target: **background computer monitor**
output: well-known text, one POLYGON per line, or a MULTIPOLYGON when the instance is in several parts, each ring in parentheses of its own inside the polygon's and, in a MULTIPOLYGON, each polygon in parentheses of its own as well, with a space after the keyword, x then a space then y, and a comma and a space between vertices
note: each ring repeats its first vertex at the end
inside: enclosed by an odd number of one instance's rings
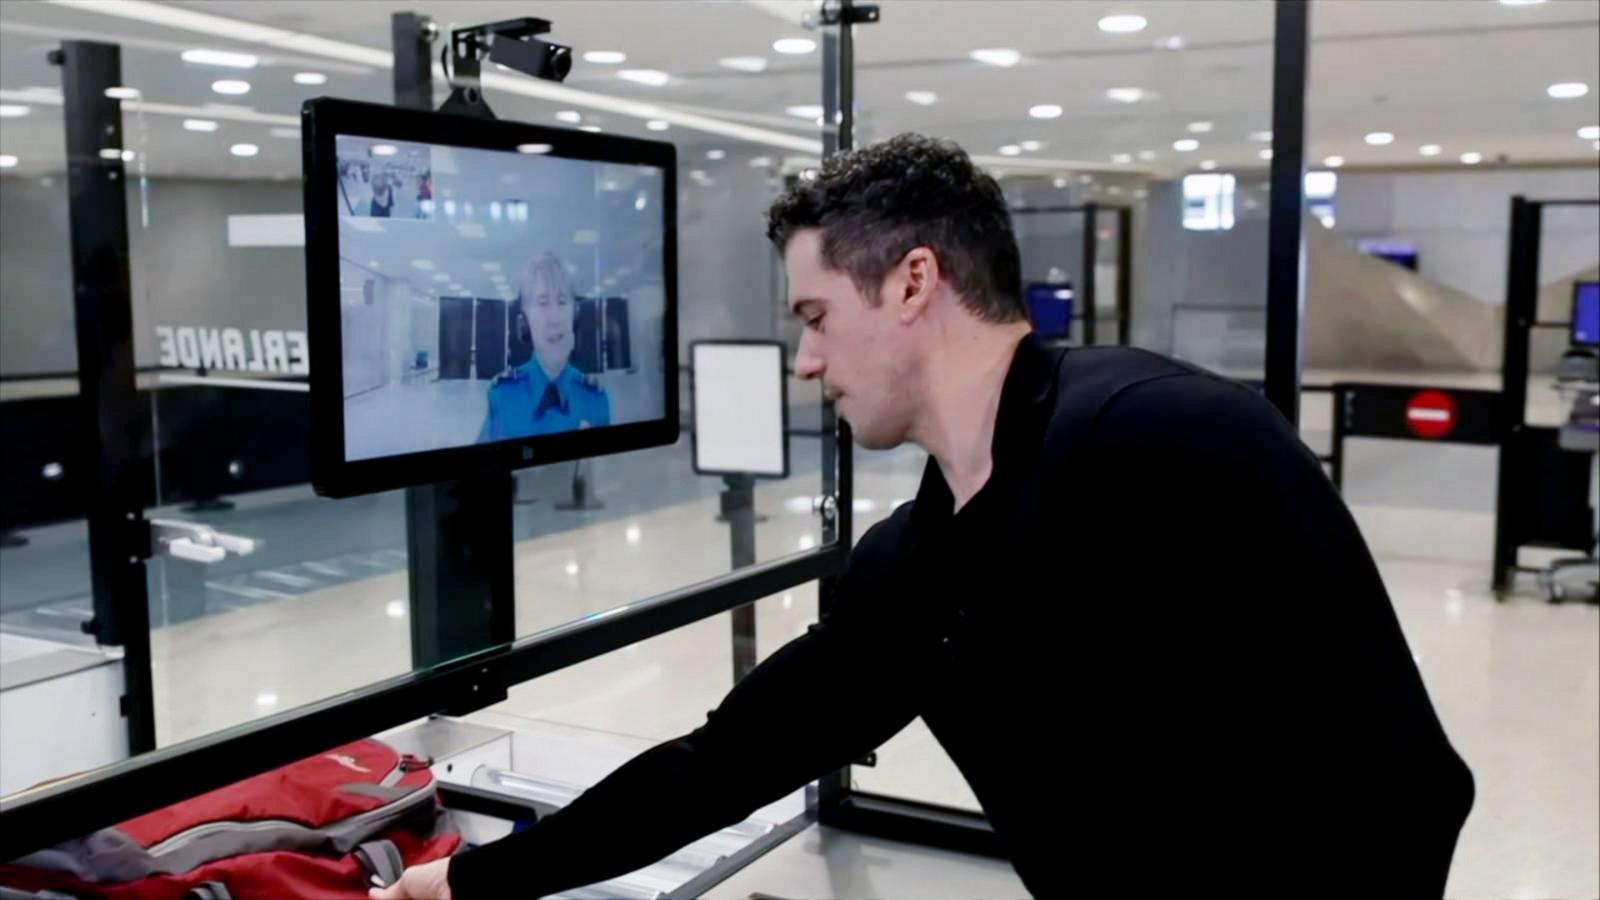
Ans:
POLYGON ((1600 281, 1579 281, 1574 286, 1570 333, 1572 345, 1594 347, 1600 346, 1600 281))
POLYGON ((674 147, 658 142, 320 98, 304 106, 305 209, 313 423, 313 483, 323 495, 342 496, 672 443, 678 436, 674 147))
POLYGON ((1415 245, 1408 242, 1369 240, 1360 240, 1357 247, 1363 253, 1385 259, 1415 272, 1418 268, 1419 254, 1415 245))
POLYGON ((1070 282, 1042 282, 1028 284, 1025 296, 1031 322, 1037 335, 1049 339, 1063 339, 1070 336, 1074 299, 1074 292, 1070 282))

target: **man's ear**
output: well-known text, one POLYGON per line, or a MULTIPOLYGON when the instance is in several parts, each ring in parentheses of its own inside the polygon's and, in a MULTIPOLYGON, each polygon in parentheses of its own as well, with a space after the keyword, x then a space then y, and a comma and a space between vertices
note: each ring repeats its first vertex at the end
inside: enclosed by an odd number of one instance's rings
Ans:
POLYGON ((894 280, 901 295, 892 299, 899 305, 900 318, 904 322, 909 322, 926 313, 941 281, 942 277, 937 255, 928 246, 918 246, 907 252, 897 267, 897 273, 900 277, 894 280))

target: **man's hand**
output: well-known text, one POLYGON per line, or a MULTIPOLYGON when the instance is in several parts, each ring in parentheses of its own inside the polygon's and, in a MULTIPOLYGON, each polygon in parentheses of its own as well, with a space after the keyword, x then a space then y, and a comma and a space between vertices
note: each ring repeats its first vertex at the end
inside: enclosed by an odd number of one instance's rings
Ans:
POLYGON ((370 900, 451 900, 451 893, 447 880, 447 875, 450 856, 430 862, 407 868, 397 882, 386 888, 374 888, 369 891, 370 900))

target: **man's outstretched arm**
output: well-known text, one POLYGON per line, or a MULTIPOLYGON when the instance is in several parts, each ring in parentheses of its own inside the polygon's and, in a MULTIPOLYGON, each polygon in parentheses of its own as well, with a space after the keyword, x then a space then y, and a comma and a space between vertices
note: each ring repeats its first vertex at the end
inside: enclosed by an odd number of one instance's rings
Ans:
MULTIPOLYGON (((930 645, 882 613, 832 618, 782 648, 738 683, 700 729, 642 753, 559 811, 526 830, 451 858, 446 869, 451 900, 507 896, 539 896, 616 877, 654 862, 698 838, 746 818, 751 812, 875 749, 917 716, 930 645)), ((376 896, 404 898, 412 894, 403 890, 376 896)))

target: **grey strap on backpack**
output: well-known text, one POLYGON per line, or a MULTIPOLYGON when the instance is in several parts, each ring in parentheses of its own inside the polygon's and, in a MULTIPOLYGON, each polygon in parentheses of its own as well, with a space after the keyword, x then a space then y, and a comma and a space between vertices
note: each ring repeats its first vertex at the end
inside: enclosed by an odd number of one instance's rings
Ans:
POLYGON ((399 880, 405 868, 404 860, 394 843, 388 840, 378 840, 361 844, 354 850, 354 854, 361 863, 372 884, 386 888, 399 880))
POLYGON ((232 900, 232 896, 224 883, 217 881, 207 881, 195 886, 183 895, 184 900, 232 900))

